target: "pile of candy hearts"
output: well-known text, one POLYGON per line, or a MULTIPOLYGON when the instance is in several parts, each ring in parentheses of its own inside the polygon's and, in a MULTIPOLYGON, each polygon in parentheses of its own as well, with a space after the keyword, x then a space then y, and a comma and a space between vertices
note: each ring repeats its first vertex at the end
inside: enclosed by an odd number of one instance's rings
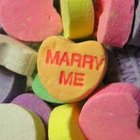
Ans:
POLYGON ((139 0, 61 0, 0 0, 0 140, 140 140, 140 40, 140 4, 139 0))

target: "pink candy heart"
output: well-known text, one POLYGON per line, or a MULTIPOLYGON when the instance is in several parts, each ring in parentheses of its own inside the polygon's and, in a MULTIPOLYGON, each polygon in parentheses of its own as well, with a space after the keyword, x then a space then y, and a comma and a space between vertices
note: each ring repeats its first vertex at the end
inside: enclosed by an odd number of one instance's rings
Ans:
POLYGON ((34 41, 36 42, 44 40, 46 37, 59 34, 62 30, 62 26, 61 19, 57 12, 56 11, 53 6, 53 0, 1 0, 0 9, 0 14, 1 12, 0 19, 1 23, 5 31, 10 35, 20 40, 27 41, 34 41))
POLYGON ((89 99, 84 106, 81 112, 79 120, 82 130, 89 140, 140 140, 140 131, 138 127, 139 110, 140 106, 138 106, 139 96, 137 95, 140 94, 137 89, 133 86, 129 84, 124 84, 116 83, 105 87, 105 88, 100 91, 94 96, 89 99))

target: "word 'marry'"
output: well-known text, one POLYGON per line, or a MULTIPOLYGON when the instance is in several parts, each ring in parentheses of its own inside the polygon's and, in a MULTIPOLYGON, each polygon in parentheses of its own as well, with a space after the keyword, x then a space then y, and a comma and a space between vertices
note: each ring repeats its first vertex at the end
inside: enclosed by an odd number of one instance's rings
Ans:
MULTIPOLYGON (((81 68, 86 68, 90 70, 99 70, 101 65, 102 65, 105 60, 105 58, 104 57, 100 59, 96 56, 90 55, 84 55, 77 53, 70 53, 66 51, 67 52, 55 51, 53 54, 51 49, 48 49, 47 52, 46 59, 46 63, 48 64, 60 66, 65 66, 81 68)), ((84 81, 85 75, 84 73, 80 73, 76 72, 77 73, 71 72, 67 75, 65 71, 61 71, 60 73, 59 84, 62 84, 72 86, 82 86, 84 85, 84 81)))
POLYGON ((61 53, 60 51, 56 51, 53 55, 52 52, 52 51, 50 48, 48 51, 47 49, 46 63, 49 64, 61 66, 63 65, 70 66, 77 66, 79 68, 87 68, 92 70, 94 69, 99 70, 100 67, 105 60, 105 58, 101 58, 99 61, 99 58, 97 56, 87 55, 83 55, 76 53, 71 53, 71 54, 68 52, 61 53))

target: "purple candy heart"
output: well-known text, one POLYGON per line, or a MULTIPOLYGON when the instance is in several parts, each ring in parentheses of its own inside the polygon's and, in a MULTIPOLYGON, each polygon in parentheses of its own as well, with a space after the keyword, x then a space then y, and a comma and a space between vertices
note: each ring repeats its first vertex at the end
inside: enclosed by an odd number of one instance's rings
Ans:
POLYGON ((33 112, 34 112, 39 115, 42 120, 44 123, 46 130, 46 135, 48 131, 48 122, 51 111, 52 110, 50 106, 42 100, 35 95, 30 93, 26 93, 21 95, 20 95, 13 100, 12 103, 14 103, 23 107, 33 112))
POLYGON ((109 60, 107 73, 105 78, 105 82, 107 83, 118 82, 124 82, 131 83, 140 88, 140 48, 135 47, 131 46, 126 46, 122 49, 113 49, 109 51, 109 60))
POLYGON ((0 103, 7 103, 12 101, 10 100, 12 100, 21 93, 25 91, 26 85, 26 77, 22 76, 10 71, 5 68, 1 66, 0 67, 0 103))

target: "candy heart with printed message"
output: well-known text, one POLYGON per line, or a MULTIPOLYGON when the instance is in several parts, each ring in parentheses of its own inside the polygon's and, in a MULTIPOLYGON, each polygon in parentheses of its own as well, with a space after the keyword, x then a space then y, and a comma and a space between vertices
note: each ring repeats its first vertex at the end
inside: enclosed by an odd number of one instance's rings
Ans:
POLYGON ((46 39, 42 44, 39 50, 37 62, 38 71, 41 82, 50 94, 53 97, 61 101, 66 102, 73 102, 78 101, 86 97, 96 88, 103 78, 106 71, 107 62, 107 58, 106 53, 103 46, 97 42, 95 41, 88 41, 76 44, 69 40, 59 36, 54 36, 46 39))

